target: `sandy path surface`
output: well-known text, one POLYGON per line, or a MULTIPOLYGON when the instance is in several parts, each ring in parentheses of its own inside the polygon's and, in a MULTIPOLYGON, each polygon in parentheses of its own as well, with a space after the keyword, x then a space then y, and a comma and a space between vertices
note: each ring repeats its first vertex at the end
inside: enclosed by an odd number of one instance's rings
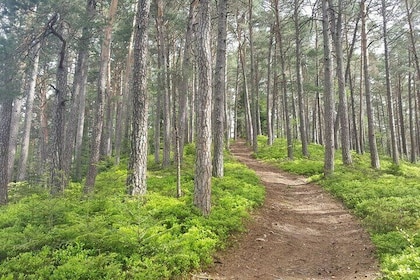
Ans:
POLYGON ((304 178, 284 172, 252 158, 250 149, 242 142, 237 142, 231 148, 232 154, 240 161, 257 172, 266 188, 266 199, 264 205, 254 214, 252 222, 249 223, 247 232, 239 237, 232 247, 216 256, 214 266, 201 276, 196 275, 194 279, 238 279, 245 280, 249 279, 286 280, 309 279, 376 279, 379 270, 377 261, 374 256, 374 248, 367 233, 363 230, 357 218, 353 217, 342 204, 318 186, 307 182, 304 178))

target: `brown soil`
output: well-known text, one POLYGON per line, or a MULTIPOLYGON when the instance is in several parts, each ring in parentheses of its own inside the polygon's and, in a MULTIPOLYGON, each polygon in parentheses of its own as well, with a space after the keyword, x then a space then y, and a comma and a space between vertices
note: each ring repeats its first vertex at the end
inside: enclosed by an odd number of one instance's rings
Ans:
POLYGON ((367 233, 363 230, 358 219, 351 215, 343 205, 320 187, 308 182, 305 178, 290 174, 261 162, 251 157, 251 150, 243 143, 239 141, 230 147, 232 153, 238 160, 257 172, 266 189, 266 199, 264 205, 255 213, 246 233, 238 237, 231 248, 216 255, 214 266, 200 276, 196 274, 195 279, 238 279, 245 280, 249 279, 286 280, 309 279, 377 279, 379 270, 377 261, 374 256, 374 248, 367 233))

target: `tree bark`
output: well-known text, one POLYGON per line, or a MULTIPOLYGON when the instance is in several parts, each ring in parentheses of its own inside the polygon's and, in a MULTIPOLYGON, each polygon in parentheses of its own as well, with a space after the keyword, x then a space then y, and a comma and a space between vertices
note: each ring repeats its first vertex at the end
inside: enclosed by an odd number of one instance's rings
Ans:
POLYGON ((391 81, 389 65, 389 59, 388 40, 387 22, 386 5, 385 0, 382 0, 382 7, 381 12, 382 10, 383 28, 383 34, 384 52, 386 79, 387 103, 388 113, 389 127, 390 129, 391 147, 393 162, 395 165, 399 165, 399 153, 397 141, 395 121, 394 112, 394 108, 393 106, 394 100, 391 88, 391 81))
MULTIPOLYGON (((240 61, 243 80, 243 94, 244 98, 243 98, 245 113, 245 126, 248 144, 249 142, 253 148, 254 134, 253 127, 252 114, 250 102, 249 90, 248 85, 248 81, 246 71, 245 53, 244 47, 242 42, 239 42, 239 46, 238 49, 240 61)), ((240 38, 237 39, 241 40, 240 38)))
MULTIPOLYGON (((359 132, 357 128, 357 118, 355 104, 355 99, 354 84, 352 75, 351 70, 351 63, 357 37, 357 33, 360 20, 360 15, 356 20, 355 26, 351 43, 347 56, 347 63, 345 73, 345 82, 349 87, 350 93, 352 120, 351 126, 352 128, 351 134, 353 138, 353 147, 359 155, 362 153, 362 150, 360 141, 359 132)), ((362 130, 360 127, 360 134, 362 130)))
POLYGON ((213 176, 218 177, 224 177, 224 136, 226 120, 225 119, 225 79, 226 57, 226 48, 227 26, 227 0, 219 0, 218 5, 218 30, 217 49, 216 60, 214 96, 214 144, 213 167, 213 176))
MULTIPOLYGON (((341 138, 342 160, 344 165, 352 165, 352 159, 350 151, 350 139, 349 118, 345 84, 344 59, 342 41, 342 16, 343 4, 342 0, 339 0, 338 6, 337 17, 334 12, 331 12, 332 36, 334 42, 336 57, 337 68, 336 73, 338 81, 339 101, 339 119, 341 127, 341 138)), ((332 7, 332 0, 329 0, 330 7, 332 7)))
MULTIPOLYGON (((122 83, 120 95, 117 102, 117 112, 115 134, 116 134, 115 143, 115 153, 116 163, 119 164, 121 156, 123 137, 125 134, 125 130, 127 119, 128 112, 127 107, 129 107, 130 99, 131 101, 130 90, 131 80, 133 68, 133 57, 134 39, 136 28, 136 16, 134 16, 132 23, 132 29, 128 48, 128 52, 126 58, 126 62, 124 72, 121 83, 122 83)), ((134 12, 137 13, 137 5, 134 12)))
POLYGON ((418 43, 416 46, 416 40, 415 36, 416 32, 413 26, 412 13, 410 10, 409 4, 408 0, 405 0, 406 14, 409 27, 409 33, 412 50, 411 49, 413 56, 414 63, 416 70, 416 80, 417 88, 419 96, 420 96, 420 63, 417 50, 418 43))
POLYGON ((267 73, 266 104, 266 109, 267 131, 267 144, 272 147, 274 140, 274 131, 272 123, 272 112, 273 96, 271 88, 271 78, 272 72, 271 74, 272 60, 272 47, 274 40, 274 27, 273 24, 270 28, 270 36, 268 49, 267 60, 267 73))
POLYGON ((168 59, 167 54, 167 48, 165 40, 164 12, 164 5, 162 0, 156 0, 157 8, 156 27, 157 31, 158 53, 158 95, 164 97, 162 98, 163 104, 163 108, 162 112, 163 116, 163 148, 162 167, 168 167, 170 164, 171 138, 171 119, 170 115, 171 111, 170 100, 169 79, 167 79, 167 75, 169 74, 167 70, 167 63, 168 59))
POLYGON ((110 59, 110 55, 112 35, 112 31, 118 4, 118 0, 112 0, 111 5, 109 9, 108 20, 104 30, 104 36, 101 49, 101 53, 99 71, 99 75, 95 114, 95 120, 93 126, 93 134, 91 144, 91 152, 87 175, 86 176, 86 181, 83 192, 88 193, 92 192, 94 187, 97 173, 97 165, 100 159, 100 147, 104 121, 104 107, 106 103, 106 97, 108 74, 108 64, 110 59))
POLYGON ((251 114, 250 114, 252 121, 251 123, 253 132, 252 137, 252 145, 254 153, 258 153, 258 146, 257 137, 259 132, 258 127, 258 97, 257 80, 256 75, 257 77, 257 64, 255 58, 254 50, 253 27, 253 0, 248 0, 248 37, 250 54, 250 98, 251 114))
MULTIPOLYGON (((106 88, 105 93, 104 116, 103 126, 101 138, 100 149, 100 158, 104 158, 112 156, 112 146, 113 132, 115 117, 114 119, 115 105, 115 88, 116 90, 115 82, 111 74, 111 62, 110 59, 106 67, 107 77, 106 88)), ((118 66, 113 66, 115 72, 119 72, 117 71, 118 66)))
POLYGON ((15 160, 17 145, 17 140, 19 132, 19 126, 20 120, 23 102, 24 102, 23 98, 15 98, 13 102, 13 107, 11 119, 10 131, 9 148, 8 152, 9 162, 8 173, 9 179, 8 177, 9 182, 13 180, 15 176, 14 175, 15 160))
POLYGON ((401 144, 399 145, 401 148, 401 153, 406 157, 408 154, 407 144, 406 133, 406 128, 404 114, 404 106, 402 92, 403 91, 402 86, 402 81, 403 79, 401 74, 399 74, 398 77, 398 89, 397 93, 398 101, 398 109, 399 121, 399 125, 401 144))
POLYGON ((191 2, 189 10, 188 23, 185 35, 185 43, 183 51, 183 57, 181 75, 181 80, 179 90, 179 114, 178 119, 179 123, 178 127, 180 138, 180 147, 179 152, 181 161, 182 161, 185 142, 185 139, 187 135, 188 121, 188 112, 187 108, 189 96, 191 92, 189 85, 189 82, 191 78, 191 48, 193 37, 193 25, 196 21, 196 9, 198 4, 198 0, 195 0, 191 2))
POLYGON ((194 185, 194 203, 201 211, 204 216, 209 216, 211 209, 211 177, 212 173, 211 156, 211 119, 212 97, 212 67, 211 46, 210 7, 209 0, 200 0, 198 15, 198 25, 196 45, 197 51, 198 77, 197 108, 197 127, 196 133, 197 137, 196 144, 195 174, 194 185))
MULTIPOLYGON (((75 80, 73 86, 73 93, 76 100, 77 110, 74 111, 77 113, 77 120, 74 143, 75 157, 74 161, 75 163, 75 176, 76 180, 80 181, 82 176, 81 174, 82 162, 82 149, 84 129, 85 119, 86 90, 88 74, 89 50, 90 39, 92 32, 88 26, 83 26, 82 35, 80 42, 77 65, 75 75, 75 80)), ((95 16, 96 0, 87 0, 86 7, 87 18, 91 19, 95 16)))
POLYGON ((38 174, 44 175, 44 172, 46 172, 48 155, 49 137, 48 123, 47 108, 47 86, 44 82, 40 87, 39 96, 39 120, 40 124, 39 135, 40 142, 39 147, 39 157, 40 161, 38 169, 37 168, 38 174))
POLYGON ((367 44, 366 23, 366 11, 365 0, 362 0, 360 4, 361 6, 362 32, 361 30, 361 47, 363 62, 363 71, 364 85, 366 100, 366 110, 368 125, 368 136, 370 151, 371 163, 371 167, 375 169, 380 169, 380 165, 375 133, 374 124, 374 120, 372 104, 371 97, 370 82, 369 67, 369 60, 367 44))
MULTIPOLYGON (((416 103, 415 100, 415 94, 413 94, 412 79, 413 79, 411 70, 408 75, 408 94, 409 118, 410 140, 410 162, 415 163, 416 163, 417 159, 417 143, 415 134, 416 132, 414 120, 415 114, 416 112, 414 107, 416 103)), ((411 56, 409 53, 409 65, 411 65, 411 56)))
POLYGON ((295 37, 295 41, 296 71, 296 79, 298 100, 299 114, 299 128, 300 136, 302 147, 302 153, 305 158, 309 156, 307 135, 306 128, 305 110, 304 106, 303 93, 303 82, 301 60, 302 55, 301 50, 300 25, 299 20, 299 12, 301 3, 300 0, 294 0, 294 17, 295 37))
POLYGON ((21 153, 19 163, 18 175, 17 177, 18 181, 23 181, 27 179, 27 167, 29 152, 29 146, 31 131, 33 115, 33 109, 35 94, 38 73, 40 53, 40 43, 37 43, 34 47, 34 55, 33 59, 32 72, 30 76, 29 85, 26 100, 26 106, 25 119, 23 129, 24 129, 21 149, 21 153))
MULTIPOLYGON (((52 86, 55 92, 54 116, 53 119, 53 132, 51 144, 51 157, 50 176, 51 194, 57 194, 62 193, 68 181, 68 176, 65 172, 63 164, 64 164, 65 123, 67 96, 67 77, 68 73, 67 58, 67 41, 65 37, 67 37, 66 30, 61 34, 56 31, 53 25, 57 21, 53 20, 50 26, 51 32, 61 41, 61 47, 58 59, 58 65, 56 75, 56 85, 52 86)), ((53 19, 58 17, 56 14, 53 19)))
POLYGON ((148 144, 148 104, 147 81, 147 74, 148 34, 147 30, 149 22, 150 4, 150 0, 139 0, 136 16, 136 22, 137 28, 135 36, 134 47, 133 82, 133 102, 132 123, 131 150, 128 169, 128 175, 127 179, 128 191, 131 195, 144 195, 147 190, 146 178, 147 166, 148 144))
POLYGON ((244 48, 245 36, 241 26, 244 22, 245 14, 239 15, 239 11, 237 11, 237 28, 238 52, 239 60, 241 68, 241 72, 243 81, 243 98, 242 98, 245 117, 245 125, 246 139, 249 144, 253 147, 254 134, 253 127, 252 114, 250 97, 246 67, 245 54, 245 46, 244 48))
POLYGON ((12 99, 6 98, 0 105, 0 205, 5 205, 8 201, 8 185, 9 181, 8 168, 8 163, 9 159, 8 154, 9 143, 10 137, 9 133, 10 129, 12 112, 13 103, 12 99))
POLYGON ((283 36, 281 30, 280 22, 279 1, 275 0, 273 2, 275 13, 275 21, 276 45, 278 45, 281 70, 281 89, 283 97, 283 104, 285 120, 285 126, 287 142, 287 150, 288 158, 292 160, 294 158, 293 143, 293 138, 291 124, 290 120, 288 96, 287 91, 287 82, 286 73, 285 56, 283 48, 283 36))
POLYGON ((324 170, 324 176, 330 176, 334 171, 334 117, 335 105, 333 89, 332 66, 332 61, 330 45, 329 29, 329 25, 328 0, 322 0, 322 12, 323 16, 322 18, 323 28, 324 62, 324 111, 325 133, 325 147, 324 170))

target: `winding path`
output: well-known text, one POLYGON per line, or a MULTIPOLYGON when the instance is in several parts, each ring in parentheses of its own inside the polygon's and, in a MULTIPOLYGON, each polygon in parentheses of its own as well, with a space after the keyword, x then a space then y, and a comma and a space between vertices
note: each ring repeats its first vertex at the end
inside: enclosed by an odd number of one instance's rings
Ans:
POLYGON ((266 188, 266 199, 264 205, 255 213, 246 233, 238 237, 233 246, 227 250, 218 254, 214 266, 207 271, 202 278, 196 275, 197 279, 262 279, 266 280, 339 279, 345 280, 356 279, 376 279, 379 270, 377 261, 374 256, 374 248, 370 241, 368 234, 363 230, 358 219, 352 216, 342 204, 318 186, 307 182, 305 178, 289 174, 259 161, 251 157, 251 152, 244 142, 238 141, 231 148, 232 154, 239 160, 257 173, 266 188))

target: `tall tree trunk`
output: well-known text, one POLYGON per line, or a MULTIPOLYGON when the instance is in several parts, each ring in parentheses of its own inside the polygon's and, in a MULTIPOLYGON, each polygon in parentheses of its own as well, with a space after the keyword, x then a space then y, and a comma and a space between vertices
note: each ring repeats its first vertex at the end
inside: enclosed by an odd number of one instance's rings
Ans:
MULTIPOLYGON (((342 158, 343 164, 348 165, 352 165, 352 159, 350 151, 350 139, 349 118, 345 84, 344 59, 342 41, 342 14, 343 4, 342 0, 339 0, 338 6, 337 16, 335 16, 335 12, 330 13, 331 16, 332 32, 335 49, 337 66, 337 73, 339 96, 339 117, 341 128, 341 140, 342 158)), ((332 0, 329 0, 330 7, 332 7, 332 0)))
MULTIPOLYGON (((65 124, 65 120, 67 96, 67 77, 68 73, 67 58, 67 42, 65 37, 68 37, 65 30, 62 35, 56 31, 52 23, 50 28, 53 33, 61 42, 61 47, 58 59, 58 66, 56 74, 56 87, 52 86, 55 91, 55 102, 54 106, 53 129, 51 153, 50 180, 52 194, 57 194, 63 192, 68 180, 68 174, 66 174, 63 166, 64 162, 65 124)), ((57 20, 58 16, 56 15, 52 19, 53 24, 57 20)))
POLYGON ((118 4, 118 0, 112 0, 109 10, 107 24, 104 30, 104 36, 102 44, 101 51, 99 71, 99 75, 95 114, 95 120, 93 126, 93 134, 91 144, 91 152, 84 190, 85 193, 90 193, 94 188, 97 172, 97 167, 100 157, 100 147, 104 121, 104 107, 106 103, 106 97, 108 74, 108 65, 110 58, 111 45, 113 24, 114 22, 118 4))
POLYGON ((23 102, 24 102, 23 98, 15 98, 13 102, 13 107, 11 119, 10 129, 9 138, 10 136, 9 143, 8 153, 9 161, 8 173, 9 179, 8 177, 9 182, 13 180, 14 176, 15 159, 17 146, 18 141, 17 140, 19 132, 19 126, 20 120, 23 102))
POLYGON ((412 17, 413 11, 411 10, 410 9, 408 0, 405 0, 406 14, 409 27, 409 33, 413 56, 415 68, 416 68, 416 81, 418 94, 420 97, 420 63, 417 50, 418 44, 416 44, 416 38, 415 36, 416 32, 413 26, 413 22, 412 17))
POLYGON ((239 97, 239 91, 240 71, 241 73, 240 66, 240 54, 239 49, 237 53, 236 64, 236 68, 235 83, 234 102, 234 140, 237 140, 239 135, 238 134, 240 130, 239 129, 238 113, 239 97))
POLYGON ((147 190, 146 180, 148 145, 148 105, 147 82, 147 74, 148 34, 147 30, 149 21, 150 5, 150 0, 139 0, 136 16, 136 20, 137 30, 135 36, 134 51, 133 78, 133 102, 132 123, 131 150, 128 168, 127 184, 129 193, 133 195, 144 195, 147 190))
MULTIPOLYGON (((241 67, 243 80, 243 94, 244 98, 243 98, 245 113, 245 126, 248 144, 249 142, 253 148, 254 142, 254 136, 252 116, 250 96, 249 94, 248 81, 246 71, 245 51, 242 42, 239 42, 239 46, 238 49, 241 67)), ((240 36, 238 40, 241 40, 240 36)))
POLYGON ((394 164, 399 165, 399 153, 397 141, 395 121, 393 102, 394 104, 393 96, 391 88, 391 80, 389 66, 389 62, 388 39, 387 22, 386 5, 385 0, 382 0, 382 7, 381 12, 382 10, 383 26, 383 36, 385 63, 386 80, 387 102, 388 113, 391 142, 391 147, 393 162, 394 164))
POLYGON ((257 122, 258 115, 257 110, 258 110, 257 87, 256 82, 257 84, 256 77, 256 65, 254 51, 253 28, 253 0, 248 0, 248 36, 250 55, 250 97, 251 115, 252 122, 251 122, 253 134, 252 135, 252 146, 255 153, 258 151, 258 144, 257 140, 258 132, 258 120, 257 122))
POLYGON ((332 66, 332 61, 330 45, 329 29, 329 25, 328 0, 322 0, 322 13, 324 54, 324 108, 325 136, 325 147, 324 170, 324 175, 327 176, 331 175, 334 171, 334 116, 335 106, 333 89, 332 66))
POLYGON ((40 124, 39 135, 40 142, 39 147, 39 157, 40 161, 39 166, 37 170, 38 174, 45 175, 44 172, 46 172, 48 156, 49 136, 48 124, 47 107, 47 90, 48 92, 47 86, 45 82, 40 86, 39 97, 39 120, 40 124))
MULTIPOLYGON (((92 30, 87 26, 83 26, 82 35, 80 41, 78 57, 73 88, 73 93, 76 100, 77 110, 74 111, 77 113, 77 120, 74 143, 75 157, 74 161, 75 163, 75 176, 76 180, 80 181, 82 176, 81 174, 82 164, 82 149, 85 118, 86 89, 88 75, 89 59, 89 47, 92 30)), ((95 16, 96 0, 87 0, 86 5, 86 10, 87 18, 91 19, 95 16)))
MULTIPOLYGON (((355 104, 355 99, 354 84, 351 71, 351 63, 357 37, 358 26, 360 19, 360 15, 356 20, 355 26, 351 43, 347 57, 347 63, 345 73, 345 77, 346 83, 349 87, 350 91, 351 109, 352 115, 352 126, 353 144, 357 153, 361 154, 362 150, 359 136, 358 135, 359 133, 357 127, 357 120, 355 104)), ((362 129, 360 127, 360 132, 362 129)))
POLYGON ((320 86, 320 79, 319 60, 318 56, 319 44, 319 36, 317 30, 318 30, 317 23, 316 21, 315 24, 315 47, 316 51, 315 64, 315 73, 316 71, 315 84, 316 88, 317 88, 315 96, 315 110, 316 114, 314 116, 314 123, 317 124, 314 130, 317 136, 316 143, 323 145, 323 137, 322 120, 322 116, 320 100, 320 94, 319 90, 320 86))
POLYGON ((398 76, 398 90, 397 94, 398 98, 398 106, 399 120, 399 124, 401 143, 400 148, 401 146, 401 153, 405 156, 409 155, 408 154, 407 143, 406 134, 406 130, 404 114, 404 106, 402 94, 403 89, 402 88, 402 78, 401 74, 399 75, 398 76))
MULTIPOLYGON (((416 132, 414 120, 415 114, 415 109, 414 107, 416 103, 415 100, 415 94, 413 94, 412 79, 413 79, 411 70, 408 75, 408 95, 409 117, 410 139, 410 162, 415 163, 416 163, 417 157, 416 158, 417 150, 417 146, 416 135, 415 137, 416 132)), ((411 55, 409 52, 409 65, 411 65, 411 55)))
POLYGON ((195 168, 194 191, 194 203, 201 211, 204 216, 209 216, 211 209, 211 177, 212 173, 211 156, 211 119, 212 95, 211 38, 210 32, 211 28, 210 13, 210 7, 209 0, 200 0, 198 15, 198 25, 196 45, 197 50, 198 76, 198 83, 199 85, 197 95, 197 131, 195 168))
POLYGON ((37 43, 34 47, 34 55, 33 59, 32 72, 30 76, 29 85, 27 93, 26 102, 26 109, 25 116, 23 137, 21 149, 21 153, 19 163, 18 175, 17 177, 18 181, 22 181, 27 179, 27 167, 29 152, 29 146, 31 131, 33 115, 33 108, 35 96, 36 85, 38 73, 40 53, 40 43, 37 43))
MULTIPOLYGON (((111 61, 109 61, 107 65, 107 80, 105 93, 106 93, 104 108, 104 119, 100 147, 100 158, 108 157, 112 155, 112 143, 114 122, 115 118, 114 119, 115 104, 114 99, 115 101, 115 87, 111 85, 113 84, 111 73, 111 61)), ((113 68, 118 73, 117 66, 113 68)))
MULTIPOLYGON (((409 36, 411 44, 411 50, 413 63, 415 67, 416 71, 415 77, 415 85, 413 90, 417 92, 417 94, 414 94, 414 100, 416 101, 413 105, 415 108, 415 126, 417 131, 420 131, 420 100, 420 63, 418 53, 418 42, 416 45, 416 38, 415 36, 416 32, 413 25, 413 17, 414 7, 410 7, 408 0, 405 0, 405 4, 407 19, 409 27, 409 36)), ((420 133, 417 133, 417 138, 415 142, 417 143, 416 148, 416 153, 420 153, 420 133)))
POLYGON ((167 54, 167 47, 165 41, 164 11, 164 6, 162 0, 156 0, 157 8, 156 27, 157 31, 158 53, 158 85, 159 91, 158 95, 162 96, 163 106, 163 150, 162 167, 168 167, 170 164, 171 138, 171 131, 170 102, 169 79, 167 79, 168 72, 167 71, 167 63, 168 59, 167 54))
POLYGON ((195 24, 196 18, 196 9, 198 4, 198 0, 195 0, 191 2, 189 10, 188 23, 185 35, 185 43, 183 51, 183 57, 181 75, 182 75, 180 85, 179 92, 180 96, 179 101, 179 114, 178 119, 179 123, 178 127, 180 138, 180 147, 179 151, 181 160, 182 161, 185 142, 185 138, 187 134, 188 120, 188 105, 188 97, 191 90, 189 90, 189 83, 191 76, 191 48, 193 37, 193 24, 195 24))
MULTIPOLYGON (((126 126, 128 112, 127 108, 130 102, 131 98, 130 94, 131 80, 133 68, 133 59, 134 39, 136 28, 136 16, 134 16, 132 23, 132 30, 129 43, 128 50, 124 72, 122 79, 121 91, 117 103, 117 112, 115 134, 116 134, 115 145, 115 153, 116 163, 119 164, 121 156, 122 141, 125 134, 125 130, 124 129, 126 126)), ((135 14, 137 13, 137 5, 134 10, 135 14)))
POLYGON ((366 22, 366 11, 365 0, 361 0, 361 17, 362 21, 361 40, 361 48, 363 60, 363 73, 364 85, 366 100, 366 110, 368 125, 368 136, 370 151, 371 163, 371 167, 375 169, 380 169, 380 165, 375 133, 374 124, 374 120, 372 104, 371 96, 370 83, 368 51, 367 45, 366 22))
POLYGON ((364 104, 363 100, 364 86, 364 77, 363 73, 364 65, 364 58, 360 59, 360 74, 359 93, 360 91, 359 100, 360 103, 359 108, 359 113, 358 117, 359 127, 360 132, 359 135, 360 150, 360 154, 364 154, 365 150, 365 137, 364 116, 364 104))
POLYGON ((218 5, 218 32, 217 47, 216 62, 214 95, 214 144, 213 167, 213 176, 218 177, 224 177, 224 136, 226 120, 225 119, 225 79, 226 57, 226 48, 227 26, 227 0, 219 0, 218 5))
POLYGON ((10 136, 9 134, 11 122, 12 110, 13 106, 13 102, 11 98, 6 98, 0 104, 0 205, 5 205, 8 201, 8 185, 9 181, 8 168, 8 160, 9 162, 8 152, 10 136))
POLYGON ((280 64, 282 73, 281 74, 281 89, 283 97, 283 104, 285 119, 285 124, 287 143, 287 151, 289 160, 294 158, 293 145, 293 138, 290 118, 288 98, 287 89, 286 67, 285 62, 285 56, 283 48, 283 36, 281 30, 280 22, 279 1, 275 0, 273 2, 275 13, 276 25, 275 23, 276 41, 276 45, 278 45, 279 53, 280 64))
POLYGON ((298 0, 294 0, 294 16, 295 38, 295 45, 296 67, 296 79, 298 100, 299 112, 299 127, 300 135, 302 146, 302 153, 304 157, 309 157, 307 134, 306 129, 305 112, 303 96, 303 86, 302 67, 302 63, 301 59, 302 55, 301 48, 300 27, 299 16, 300 6, 302 3, 298 0))
MULTIPOLYGON (((177 91, 176 93, 176 88, 180 87, 178 86, 180 85, 174 86, 173 85, 174 92, 173 97, 174 99, 172 105, 173 109, 173 127, 174 133, 173 131, 174 137, 174 158, 176 169, 176 175, 177 179, 176 182, 177 198, 180 198, 182 195, 182 191, 181 178, 182 174, 181 170, 182 164, 180 152, 180 143, 179 124, 178 115, 179 117, 179 112, 177 112, 177 105, 179 102, 179 95, 177 91)), ((176 81, 178 84, 180 81, 180 76, 177 76, 176 81)))
POLYGON ((274 31, 275 29, 273 25, 270 28, 270 36, 268 49, 267 60, 267 75, 266 104, 266 109, 267 131, 267 144, 271 146, 272 144, 273 146, 274 138, 274 129, 272 123, 272 113, 273 95, 271 89, 271 78, 272 72, 271 74, 272 58, 272 47, 274 39, 274 31))

